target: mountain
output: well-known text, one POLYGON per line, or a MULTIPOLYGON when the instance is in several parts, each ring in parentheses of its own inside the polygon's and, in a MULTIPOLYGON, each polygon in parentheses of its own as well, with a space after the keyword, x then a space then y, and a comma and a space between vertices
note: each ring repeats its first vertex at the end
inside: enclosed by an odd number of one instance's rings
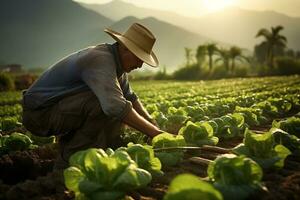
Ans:
POLYGON ((28 67, 41 67, 45 68, 52 64, 60 58, 78 49, 101 41, 103 29, 114 22, 112 20, 93 11, 85 9, 77 3, 70 0, 3 0, 0 4, 0 45, 0 62, 5 63, 18 63, 28 67))
POLYGON ((133 16, 139 18, 153 17, 176 25, 177 24, 179 25, 186 24, 187 20, 192 22, 196 20, 197 20, 197 18, 187 17, 180 15, 177 14, 173 12, 154 9, 140 7, 135 5, 131 3, 128 3, 122 0, 113 0, 109 2, 104 4, 92 4, 80 3, 82 6, 86 8, 97 12, 100 13, 105 16, 116 21, 128 16, 133 16))
POLYGON ((232 44, 252 50, 254 46, 260 42, 260 40, 255 38, 255 36, 259 29, 264 28, 270 29, 270 26, 283 25, 285 28, 282 34, 288 38, 288 47, 291 48, 300 50, 300 40, 298 39, 300 34, 300 18, 290 17, 283 14, 271 11, 258 11, 242 9, 235 7, 228 8, 214 13, 203 15, 200 17, 188 17, 177 14, 173 12, 138 7, 132 4, 119 0, 114 0, 105 4, 81 4, 85 7, 95 11, 115 20, 118 20, 126 16, 134 16, 139 18, 151 16, 183 28, 192 32, 198 33, 202 35, 207 36, 216 40, 232 44))
POLYGON ((198 18, 188 17, 183 16, 173 12, 161 10, 145 8, 137 6, 131 3, 128 3, 122 0, 113 0, 109 2, 104 4, 92 4, 80 3, 82 6, 88 9, 92 10, 101 14, 107 17, 116 21, 120 20, 128 16, 133 16, 139 18, 154 17, 163 21, 186 28, 186 29, 191 30, 191 25, 199 20, 198 18))
POLYGON ((160 65, 166 65, 169 71, 173 70, 180 64, 184 63, 184 47, 189 47, 194 48, 201 43, 212 40, 208 38, 163 21, 150 17, 139 19, 135 17, 126 17, 116 22, 100 14, 85 8, 78 4, 70 0, 25 0, 21 1, 15 0, 6 0, 1 2, 0 13, 0 25, 1 29, 0 44, 0 62, 21 64, 26 68, 37 67, 46 68, 56 62, 63 57, 79 49, 92 45, 105 42, 112 43, 113 39, 103 32, 104 27, 110 27, 122 33, 134 22, 138 22, 146 26, 153 32, 157 39, 155 46, 155 51, 160 61, 160 65))
POLYGON ((168 71, 172 71, 180 64, 184 63, 185 59, 185 54, 184 49, 185 47, 194 48, 201 43, 212 40, 208 38, 195 33, 190 32, 184 29, 179 27, 159 20, 155 18, 151 17, 140 19, 131 16, 122 19, 109 27, 119 32, 124 32, 132 23, 136 22, 140 23, 144 25, 151 30, 157 39, 154 47, 154 51, 158 57, 161 66, 166 64, 168 71))

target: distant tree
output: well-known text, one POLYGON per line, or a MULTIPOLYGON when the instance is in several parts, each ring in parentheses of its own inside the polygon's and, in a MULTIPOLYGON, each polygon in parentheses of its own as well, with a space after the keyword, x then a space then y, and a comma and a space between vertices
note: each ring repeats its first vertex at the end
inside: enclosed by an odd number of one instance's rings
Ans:
POLYGON ((192 50, 193 49, 185 47, 185 53, 186 61, 186 65, 187 67, 191 65, 193 59, 192 50))
POLYGON ((256 37, 264 37, 265 39, 266 40, 261 43, 264 44, 265 44, 267 48, 267 57, 266 59, 271 68, 273 68, 274 64, 274 49, 276 46, 285 47, 286 47, 287 40, 285 36, 281 35, 280 36, 280 31, 284 29, 284 27, 282 26, 277 26, 275 27, 271 27, 271 31, 268 30, 264 28, 259 30, 257 34, 256 33, 256 37))
POLYGON ((196 53, 195 57, 196 55, 197 64, 199 67, 205 62, 206 50, 206 45, 199 45, 197 48, 196 53))
POLYGON ((296 57, 296 54, 294 50, 292 49, 288 49, 285 53, 285 55, 289 57, 294 58, 296 57))
POLYGON ((216 43, 210 43, 206 45, 206 48, 207 54, 209 58, 209 70, 212 70, 213 66, 213 56, 217 54, 217 52, 218 48, 216 43))
POLYGON ((217 52, 218 52, 218 56, 219 56, 215 61, 216 63, 221 62, 223 62, 224 66, 228 72, 229 70, 229 63, 230 57, 229 52, 228 50, 224 48, 219 48, 217 52))
POLYGON ((233 72, 235 68, 235 61, 238 60, 242 62, 245 61, 249 62, 249 59, 245 56, 242 54, 242 49, 236 46, 232 46, 229 50, 229 57, 231 60, 231 72, 233 72))
MULTIPOLYGON (((268 63, 267 57, 267 50, 268 48, 266 43, 260 43, 262 44, 255 45, 254 50, 254 55, 257 61, 262 64, 264 63, 268 63)), ((285 51, 283 47, 279 46, 275 46, 274 49, 273 53, 274 57, 283 56, 285 55, 285 51)))
POLYGON ((297 51, 295 56, 296 56, 297 59, 300 59, 300 51, 297 51))

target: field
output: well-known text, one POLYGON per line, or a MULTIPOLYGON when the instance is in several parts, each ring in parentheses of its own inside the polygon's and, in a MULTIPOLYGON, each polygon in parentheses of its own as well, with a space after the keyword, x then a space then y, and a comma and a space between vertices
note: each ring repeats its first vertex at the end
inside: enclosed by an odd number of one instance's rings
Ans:
MULTIPOLYGON (((134 168, 142 168, 147 175, 151 174, 152 181, 145 186, 141 184, 133 190, 136 185, 132 185, 131 189, 121 192, 121 196, 126 193, 126 199, 142 199, 146 200, 163 199, 182 199, 188 191, 203 195, 203 199, 221 199, 206 196, 196 186, 187 184, 179 187, 182 191, 168 190, 170 184, 176 176, 185 173, 193 174, 199 178, 199 185, 208 182, 212 189, 218 193, 222 193, 224 199, 282 199, 291 200, 300 198, 300 77, 296 76, 281 77, 234 79, 211 81, 186 82, 154 81, 133 82, 132 87, 156 122, 166 132, 180 135, 176 137, 166 133, 160 138, 155 138, 152 142, 140 133, 127 127, 122 137, 125 145, 130 142, 136 143, 121 150, 129 154, 134 163, 134 168), (131 150, 134 146, 150 158, 142 163, 138 152, 133 159, 131 150)), ((65 187, 61 172, 53 172, 54 159, 57 153, 55 137, 41 138, 32 135, 21 124, 21 118, 22 108, 20 104, 21 92, 0 93, 1 138, 0 143, 0 199, 74 199, 74 193, 69 189, 78 183, 74 173, 75 168, 69 169, 68 173, 74 176, 73 182, 68 185, 69 191, 65 187)), ((88 185, 96 190, 115 192, 112 188, 105 190, 105 186, 101 187, 88 185)), ((107 152, 109 159, 117 159, 117 149, 115 153, 107 152)), ((83 174, 79 175, 88 179, 88 175, 84 176, 84 167, 76 165, 83 174)), ((106 177, 111 172, 107 166, 106 177)), ((106 199, 119 199, 111 196, 106 199)), ((139 174, 135 180, 139 183, 139 174)), ((76 196, 83 195, 78 193, 78 185, 76 196)))

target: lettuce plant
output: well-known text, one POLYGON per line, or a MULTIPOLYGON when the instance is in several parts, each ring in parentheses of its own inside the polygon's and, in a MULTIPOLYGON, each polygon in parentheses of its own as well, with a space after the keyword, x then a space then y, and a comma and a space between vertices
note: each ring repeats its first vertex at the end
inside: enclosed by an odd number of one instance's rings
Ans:
MULTIPOLYGON (((169 133, 163 133, 156 136, 152 139, 152 145, 154 149, 156 149, 168 147, 181 147, 186 146, 186 143, 183 137, 183 136, 178 135, 176 136, 169 133)), ((164 151, 155 152, 155 156, 158 157, 161 162, 163 166, 173 166, 175 165, 182 160, 183 156, 184 155, 183 150, 175 150, 170 152, 164 151)))
POLYGON ((213 127, 214 133, 217 137, 228 138, 230 138, 238 136, 243 132, 247 126, 246 122, 245 124, 244 116, 240 113, 236 113, 232 114, 228 114, 219 118, 215 118, 207 122, 213 127))
POLYGON ((273 136, 276 144, 281 144, 288 148, 291 152, 300 151, 300 140, 297 136, 293 135, 290 134, 280 129, 276 128, 271 128, 269 131, 273 136))
POLYGON ((246 129, 244 137, 243 143, 236 146, 233 150, 234 153, 240 155, 246 155, 246 156, 251 158, 255 161, 263 168, 282 168, 284 165, 284 161, 287 156, 291 153, 286 147, 280 144, 276 145, 274 138, 274 136, 269 132, 267 132, 263 134, 257 134, 247 129, 246 129))
POLYGON ((194 123, 190 121, 188 121, 186 125, 179 130, 179 135, 182 135, 188 145, 193 146, 211 145, 215 145, 217 144, 219 140, 217 137, 213 136, 213 129, 211 125, 207 122, 198 122, 194 123))
POLYGON ((131 159, 135 161, 139 168, 145 169, 146 170, 151 173, 152 176, 158 176, 163 174, 163 172, 161 170, 161 164, 160 160, 156 157, 155 156, 153 149, 153 147, 149 145, 145 145, 129 143, 127 146, 129 147, 121 147, 115 151, 123 150, 121 151, 125 151, 130 155, 131 159))
POLYGON ((253 193, 257 190, 263 189, 261 182, 263 174, 261 167, 254 161, 244 156, 237 156, 233 154, 225 154, 217 157, 214 161, 209 164, 207 171, 209 177, 211 181, 213 181, 214 186, 222 192, 224 199, 246 199, 249 195, 253 193))
POLYGON ((198 178, 197 176, 189 174, 182 174, 175 177, 170 184, 170 185, 166 194, 163 199, 164 200, 198 200, 202 199, 209 200, 221 200, 223 199, 221 193, 217 190, 209 183, 203 181, 198 178))
POLYGON ((178 108, 178 109, 174 107, 169 107, 167 113, 167 120, 164 125, 164 130, 166 130, 168 132, 175 134, 177 134, 179 130, 185 123, 189 118, 187 114, 187 113, 183 107, 178 108))
POLYGON ((243 115, 244 118, 246 123, 250 126, 256 126, 260 124, 260 121, 264 121, 267 119, 261 119, 258 117, 263 116, 261 111, 260 109, 254 108, 242 107, 236 106, 235 111, 235 113, 239 113, 243 115))
POLYGON ((165 125, 168 120, 166 116, 161 112, 157 111, 154 112, 150 115, 154 118, 161 129, 165 129, 165 125))
POLYGON ((144 169, 138 168, 136 163, 131 159, 127 152, 120 150, 115 152, 110 149, 107 153, 100 149, 91 148, 87 150, 77 152, 70 157, 69 161, 70 167, 64 170, 65 184, 67 188, 75 193, 76 199, 85 200, 114 200, 121 199, 125 197, 126 192, 142 187, 144 187, 150 182, 152 178, 150 173, 144 169))
POLYGON ((21 133, 19 133, 15 132, 10 135, 0 136, 0 155, 3 154, 8 153, 12 151, 21 151, 29 149, 32 149, 38 146, 34 145, 31 139, 27 136, 21 133))
POLYGON ((205 114, 205 111, 201 108, 203 107, 197 106, 187 106, 186 105, 185 110, 192 119, 194 121, 198 121, 202 119, 205 114))
POLYGON ((289 134, 296 135, 298 137, 300 137, 300 117, 291 117, 281 121, 276 121, 274 120, 272 124, 272 127, 279 128, 289 133, 289 134))
POLYGON ((0 129, 3 131, 9 131, 22 126, 22 123, 19 122, 17 117, 13 116, 15 117, 10 116, 8 117, 2 117, 0 120, 0 129))

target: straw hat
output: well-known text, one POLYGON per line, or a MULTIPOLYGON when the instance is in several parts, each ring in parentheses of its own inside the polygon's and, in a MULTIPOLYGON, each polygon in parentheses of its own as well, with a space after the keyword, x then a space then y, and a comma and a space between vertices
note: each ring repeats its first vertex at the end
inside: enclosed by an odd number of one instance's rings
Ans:
POLYGON ((157 58, 152 49, 156 39, 152 33, 145 27, 142 25, 137 23, 133 23, 130 27, 125 33, 121 34, 108 28, 107 28, 103 31, 105 32, 118 42, 122 43, 125 46, 135 55, 140 59, 149 65, 153 67, 157 67, 159 63, 157 58))

